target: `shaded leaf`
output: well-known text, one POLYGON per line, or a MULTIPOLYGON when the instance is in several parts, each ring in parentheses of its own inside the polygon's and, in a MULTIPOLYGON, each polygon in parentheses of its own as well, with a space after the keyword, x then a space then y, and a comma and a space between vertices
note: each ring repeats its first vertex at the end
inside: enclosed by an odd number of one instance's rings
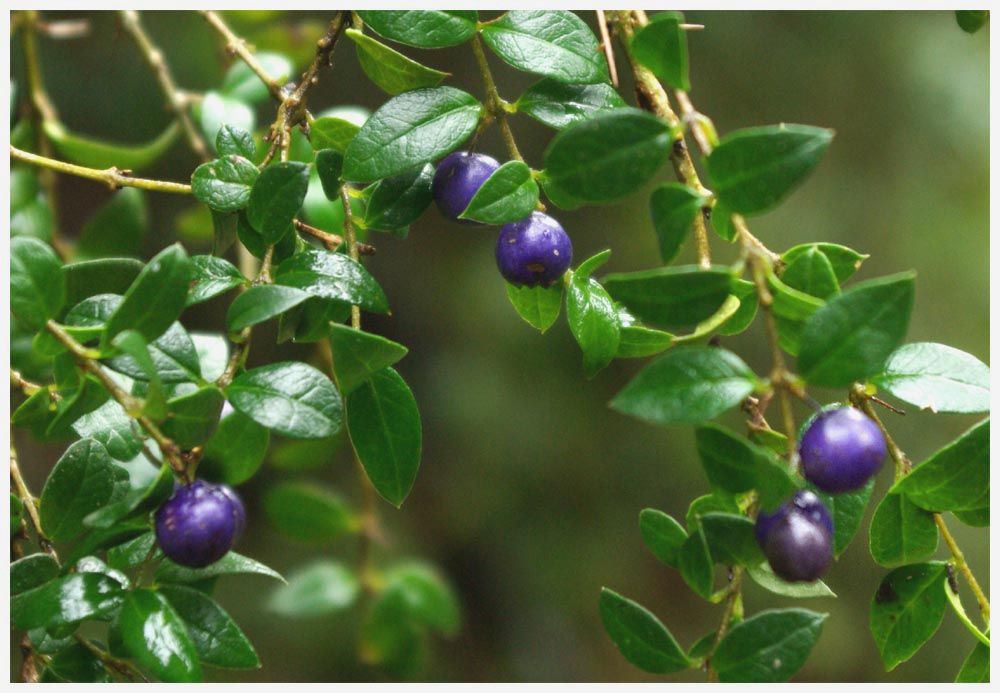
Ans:
POLYGON ((870 552, 875 561, 882 566, 889 567, 915 562, 930 557, 936 551, 938 544, 938 530, 932 514, 910 502, 906 496, 899 493, 889 493, 878 503, 870 525, 870 552))
POLYGON ((733 626, 714 652, 712 662, 717 671, 721 682, 786 682, 803 666, 820 634, 821 629, 827 615, 802 609, 774 609, 760 612, 733 626))
POLYGON ((35 238, 19 236, 10 240, 10 311, 19 321, 32 330, 41 330, 48 319, 56 317, 65 303, 66 288, 59 258, 49 246, 35 238))
POLYGON ((676 89, 689 90, 688 63, 686 31, 679 26, 684 17, 678 12, 660 12, 650 16, 648 24, 637 28, 630 44, 631 53, 639 63, 646 67, 659 79, 666 84, 676 89))
POLYGON ((118 620, 124 646, 139 664, 147 668, 156 676, 165 682, 196 682, 201 680, 202 674, 197 651, 182 620, 160 592, 147 589, 138 589, 127 595, 118 620))
POLYGON ((591 84, 569 84, 550 78, 546 78, 529 87, 520 97, 515 104, 516 109, 547 125, 556 129, 561 129, 589 118, 596 113, 626 106, 625 102, 613 87, 605 83, 591 84))
POLYGON ((605 630, 628 661, 638 668, 654 673, 672 673, 689 667, 691 663, 670 632, 652 613, 637 603, 622 596, 607 588, 602 588, 600 599, 600 613, 605 630))
POLYGON ((247 638, 225 610, 210 597, 197 590, 177 585, 164 585, 159 590, 183 621, 198 657, 203 663, 226 668, 258 668, 261 664, 256 652, 247 638))
POLYGON ((668 330, 693 326, 712 316, 722 307, 730 294, 733 278, 729 268, 715 267, 708 269, 691 266, 668 267, 632 272, 611 274, 604 278, 604 284, 612 298, 621 303, 634 315, 642 321, 668 330))
POLYGON ((359 63, 365 73, 373 83, 387 93, 394 95, 416 88, 437 86, 448 74, 425 66, 415 61, 357 30, 347 29, 345 34, 354 42, 359 63))
POLYGON ((554 324, 561 311, 563 292, 563 284, 558 282, 549 287, 538 286, 532 287, 523 286, 517 287, 507 282, 505 286, 508 297, 518 313, 528 324, 543 333, 554 324))
POLYGON ((283 481, 269 487, 264 498, 264 506, 269 522, 282 533, 294 539, 306 542, 327 542, 335 540, 345 533, 357 529, 357 521, 347 503, 340 495, 313 483, 296 481, 283 481))
POLYGON ((297 618, 320 618, 345 609, 354 604, 360 592, 360 585, 354 570, 341 562, 328 559, 321 559, 291 573, 286 584, 273 591, 268 603, 269 609, 286 617, 297 618))
POLYGON ((375 334, 355 329, 347 325, 331 324, 328 329, 335 374, 340 391, 346 395, 377 372, 397 362, 408 353, 408 348, 375 334))
POLYGON ((945 579, 945 562, 928 562, 904 566, 891 571, 882 581, 871 602, 870 628, 881 655, 886 671, 890 671, 914 655, 939 627, 946 608, 946 596, 942 587, 945 579))
POLYGON ((115 480, 114 466, 103 445, 91 439, 82 439, 71 445, 61 457, 47 479, 42 491, 39 512, 43 531, 52 540, 65 540, 74 538, 84 530, 83 518, 109 501, 114 490, 115 480))
POLYGON ((476 10, 407 10, 387 11, 361 10, 357 12, 366 25, 382 36, 405 44, 421 48, 440 48, 460 44, 471 38, 476 29, 477 15, 476 10))

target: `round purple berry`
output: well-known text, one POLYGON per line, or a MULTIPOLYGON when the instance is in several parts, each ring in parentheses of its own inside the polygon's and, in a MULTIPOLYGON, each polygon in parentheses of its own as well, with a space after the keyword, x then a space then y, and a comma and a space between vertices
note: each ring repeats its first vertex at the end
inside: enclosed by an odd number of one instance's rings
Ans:
POLYGON ((498 267, 505 280, 517 286, 550 286, 560 279, 569 267, 572 260, 572 245, 569 237, 558 222, 546 214, 536 211, 524 219, 504 225, 497 240, 496 257, 498 267))
POLYGON ((245 524, 245 511, 242 502, 234 491, 227 486, 196 481, 188 485, 179 486, 174 493, 155 513, 155 533, 159 547, 169 559, 180 565, 195 568, 204 567, 220 559, 231 549, 242 532, 245 524))
POLYGON ((432 184, 432 194, 438 208, 443 216, 450 220, 469 225, 478 225, 478 222, 458 218, 483 184, 500 166, 498 161, 487 155, 465 151, 458 151, 447 156, 437 166, 432 184))
POLYGON ((855 408, 843 406, 823 410, 807 422, 804 433, 799 442, 799 453, 804 476, 820 490, 833 494, 843 493, 861 488, 878 472, 887 453, 886 441, 881 431, 874 421, 855 408))
POLYGON ((833 560, 833 522, 828 510, 819 498, 811 491, 800 491, 774 513, 759 512, 756 523, 756 537, 774 573, 786 581, 795 582, 811 582, 821 578, 833 560))

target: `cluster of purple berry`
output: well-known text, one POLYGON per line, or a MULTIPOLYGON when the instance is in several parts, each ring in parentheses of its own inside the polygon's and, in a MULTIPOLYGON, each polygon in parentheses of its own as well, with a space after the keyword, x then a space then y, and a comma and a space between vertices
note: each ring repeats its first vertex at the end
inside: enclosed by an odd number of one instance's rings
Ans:
MULTIPOLYGON (((839 406, 819 412, 806 424, 798 449, 804 475, 817 489, 830 494, 841 494, 861 488, 879 471, 887 452, 886 441, 881 431, 872 419, 852 407, 839 406)), ((833 522, 829 511, 817 495, 809 491, 800 491, 774 513, 758 513, 756 525, 757 539, 774 573, 785 580, 796 582, 811 582, 821 577, 833 560, 833 522)))
POLYGON ((196 481, 187 485, 177 485, 173 494, 155 513, 155 533, 158 544, 164 555, 177 564, 193 568, 200 568, 212 564, 228 553, 242 534, 245 524, 245 510, 241 499, 229 486, 201 481, 196 481))
MULTIPOLYGON (((502 226, 496 245, 496 261, 501 274, 509 282, 517 286, 550 286, 560 279, 572 262, 572 245, 569 237, 557 221, 545 213, 534 211, 528 217, 502 226)), ((500 166, 498 161, 487 155, 458 150, 447 156, 437 165, 432 188, 433 196, 442 215, 450 220, 469 225, 480 223, 459 218, 481 186, 500 166)))

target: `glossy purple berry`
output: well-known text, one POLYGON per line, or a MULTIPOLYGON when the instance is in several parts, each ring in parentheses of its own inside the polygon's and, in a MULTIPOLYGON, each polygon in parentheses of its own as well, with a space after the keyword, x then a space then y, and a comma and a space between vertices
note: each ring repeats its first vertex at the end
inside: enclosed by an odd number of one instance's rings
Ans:
POLYGON ((503 225, 497 241, 496 258, 498 267, 505 280, 517 286, 550 286, 562 277, 572 262, 572 245, 569 237, 558 222, 546 214, 536 211, 524 219, 503 225))
POLYGON ((825 410, 814 416, 807 424, 799 442, 799 453, 804 476, 820 490, 834 495, 862 488, 879 470, 887 453, 886 441, 881 431, 874 421, 855 408, 843 406, 825 410))
POLYGON ((446 156, 437 166, 432 184, 432 194, 438 208, 443 216, 450 220, 469 225, 475 225, 480 223, 470 220, 458 219, 459 215, 464 211, 475 194, 492 173, 500 167, 499 161, 487 155, 465 151, 459 151, 446 156))
POLYGON ((819 498, 811 491, 800 491, 774 513, 759 512, 756 523, 756 537, 774 573, 786 581, 795 582, 811 582, 821 578, 833 560, 833 522, 828 510, 819 498))
POLYGON ((159 547, 168 558, 178 564, 193 568, 200 568, 211 564, 223 557, 233 546, 241 534, 245 524, 245 510, 242 502, 236 493, 228 486, 196 481, 188 485, 179 486, 174 493, 155 513, 155 533, 159 547))

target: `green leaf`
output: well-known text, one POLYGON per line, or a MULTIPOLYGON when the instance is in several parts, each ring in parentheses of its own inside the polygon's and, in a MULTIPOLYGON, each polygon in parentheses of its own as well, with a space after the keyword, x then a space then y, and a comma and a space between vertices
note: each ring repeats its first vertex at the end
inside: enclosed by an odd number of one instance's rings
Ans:
MULTIPOLYGON (((9 584, 11 596, 36 588, 54 579, 59 575, 60 567, 57 561, 47 554, 38 553, 18 559, 10 564, 10 577, 9 584)), ((21 503, 11 494, 19 505, 21 503)))
POLYGON ((50 539, 60 541, 74 538, 84 530, 83 518, 109 501, 114 490, 114 466, 103 445, 91 439, 83 439, 70 446, 59 460, 49 476, 42 491, 39 512, 43 530, 50 539))
POLYGON ((690 504, 686 513, 685 522, 688 530, 692 531, 700 526, 700 516, 710 512, 724 512, 737 513, 741 512, 732 495, 717 490, 712 493, 695 498, 690 504))
POLYGON ((787 251, 780 257, 786 265, 790 265, 803 255, 818 249, 829 261, 839 283, 843 283, 853 275, 859 268, 868 255, 863 255, 845 246, 829 243, 812 243, 795 246, 787 251))
POLYGON ((25 166, 10 167, 10 236, 29 236, 45 242, 51 242, 53 222, 53 214, 46 192, 40 187, 37 173, 25 166))
POLYGON ((459 215, 459 219, 469 219, 492 225, 499 225, 520 220, 531 214, 538 202, 539 193, 538 186, 532 177, 531 171, 525 163, 516 160, 507 162, 491 174, 487 180, 480 186, 464 211, 459 215))
POLYGON ((225 399, 220 391, 215 386, 206 386, 191 393, 170 399, 167 403, 168 412, 166 420, 160 425, 163 433, 185 450, 204 445, 212 435, 217 425, 225 399))
POLYGON ((616 410, 654 424, 697 424, 708 420, 737 405, 758 386, 757 376, 735 354, 720 348, 693 347, 674 351, 658 359, 645 368, 618 393, 609 405, 616 410))
POLYGON ((974 33, 983 27, 989 19, 990 10, 955 10, 955 14, 956 22, 963 31, 970 34, 974 33))
POLYGON ((186 301, 185 306, 189 306, 203 302, 239 286, 246 284, 247 280, 237 268, 223 258, 206 255, 197 255, 192 257, 193 279, 186 301))
POLYGON ((71 425, 81 417, 95 410, 104 404, 109 398, 108 392, 96 378, 88 374, 81 378, 79 386, 65 392, 65 398, 57 404, 57 413, 46 430, 45 435, 49 437, 60 437, 68 433, 71 425))
POLYGON ((607 65, 596 38, 587 25, 573 13, 565 10, 511 10, 497 20, 483 25, 480 31, 483 41, 508 64, 518 69, 552 78, 562 82, 591 84, 609 81, 607 65))
POLYGON ((600 613, 605 630, 628 661, 640 669, 654 673, 673 673, 689 667, 691 663, 670 632, 652 613, 639 604, 607 588, 602 588, 600 599, 600 613))
POLYGON ((725 136, 707 159, 708 170, 714 185, 714 192, 730 211, 742 214, 752 214, 765 211, 775 206, 805 179, 817 165, 832 141, 834 131, 810 126, 784 124, 738 130, 725 136))
POLYGON ((686 531, 675 519, 663 512, 650 508, 646 508, 640 512, 639 521, 640 532, 648 548, 660 561, 667 565, 675 568, 679 567, 679 557, 680 547, 688 536, 686 531))
POLYGON ((764 453, 745 438, 737 435, 723 427, 713 424, 705 424, 696 429, 695 436, 698 453, 710 485, 732 493, 741 493, 755 488, 757 482, 756 467, 756 458, 764 453))
POLYGON ((251 643, 225 610, 215 601, 198 590, 176 585, 164 585, 159 590, 173 608, 174 612, 182 619, 199 658, 205 664, 230 668, 257 668, 261 666, 259 658, 251 643))
POLYGON ((57 316, 64 304, 66 296, 66 288, 60 260, 52 248, 35 238, 19 236, 10 240, 10 312, 28 328, 36 331, 44 328, 46 321, 57 316))
POLYGON ((140 564, 146 560, 147 556, 155 555, 158 549, 154 549, 155 545, 155 536, 152 530, 108 549, 107 555, 108 565, 117 570, 124 570, 140 564))
POLYGON ((778 332, 779 346, 787 352, 793 355, 798 355, 801 347, 801 335, 807 319, 817 310, 824 305, 824 301, 801 291, 795 289, 785 284, 773 274, 769 273, 767 277, 767 281, 773 301, 772 308, 775 318, 778 332))
POLYGON ((23 519, 24 507, 22 501, 14 494, 10 492, 10 533, 12 537, 21 530, 21 524, 23 519))
MULTIPOLYGON (((268 247, 262 234, 251 225, 245 214, 245 210, 241 210, 238 215, 236 230, 239 240, 253 256, 263 259, 268 247)), ((298 235, 294 231, 293 225, 289 225, 286 232, 274 246, 272 261, 276 263, 281 263, 293 255, 297 248, 298 235)))
POLYGON ((669 264, 676 256, 683 241, 689 232, 696 218, 701 211, 704 200, 698 192, 688 186, 677 183, 668 183, 656 187, 650 196, 649 207, 653 227, 658 239, 661 259, 664 264, 669 264))
POLYGON ((675 12, 661 12, 651 16, 648 25, 637 28, 630 44, 631 52, 635 60, 647 68, 660 80, 674 89, 690 90, 688 63, 686 32, 680 25, 684 16, 675 12))
POLYGON ((781 275, 781 282, 791 288, 821 299, 827 299, 841 292, 835 271, 830 260, 816 245, 808 248, 788 263, 781 275))
POLYGON ((505 286, 508 297, 518 314, 531 326, 543 333, 554 324, 561 311, 563 291, 563 284, 558 282, 549 287, 536 286, 532 287, 517 287, 507 282, 505 286))
POLYGON ((974 648, 963 662, 962 666, 955 679, 955 683, 989 683, 990 659, 990 648, 981 642, 977 642, 974 648))
POLYGON ((559 130, 591 117, 597 113, 622 107, 627 105, 615 89, 608 84, 569 84, 550 78, 546 78, 529 87, 514 104, 517 112, 523 112, 546 125, 559 130))
POLYGON ((156 582, 187 583, 196 583, 212 577, 230 574, 259 574, 285 582, 284 578, 276 571, 257 561, 232 551, 231 551, 216 562, 206 567, 198 569, 193 569, 177 565, 167 559, 162 560, 155 573, 156 582))
POLYGON ((22 630, 37 628, 52 628, 89 619, 102 620, 122 605, 126 593, 119 581, 99 573, 76 573, 47 582, 40 586, 12 597, 10 605, 10 618, 15 627, 22 630))
POLYGON ((375 373, 347 396, 348 428, 353 446, 366 473, 376 490, 386 500, 399 508, 412 488, 420 462, 421 448, 421 422, 416 402, 411 391, 401 376, 389 366, 375 373))
MULTIPOLYGON (((242 61, 234 61, 224 77, 222 84, 222 93, 233 99, 251 104, 261 103, 269 98, 268 88, 251 68, 242 61)), ((293 64, 289 58, 281 54, 272 52, 256 52, 254 57, 267 74, 280 84, 295 76, 293 64)))
POLYGON ((408 348, 375 334, 358 330, 346 325, 333 323, 329 328, 329 336, 335 375, 340 391, 347 395, 377 372, 397 362, 408 353, 408 348))
POLYGON ((990 523, 990 512, 988 507, 985 508, 972 510, 963 510, 953 511, 957 519, 965 524, 975 527, 988 527, 990 523))
POLYGON ((309 166, 301 162, 287 161, 272 164, 263 170, 252 186, 247 205, 247 217, 250 223, 261 235, 266 245, 276 244, 286 234, 291 223, 303 204, 309 183, 309 166))
POLYGON ((689 528, 690 534, 681 545, 678 555, 679 570, 684 581, 693 591, 704 599, 708 599, 712 593, 713 581, 713 563, 712 558, 703 527, 699 525, 689 528))
POLYGON ((989 508, 989 483, 990 469, 989 418, 975 425, 954 441, 939 450, 897 483, 892 490, 902 494, 911 502, 931 512, 958 511, 971 511, 989 508))
POLYGON ((343 402, 332 382, 319 370, 300 362, 280 362, 252 369, 236 377, 228 388, 227 397, 235 409, 267 428, 296 439, 324 438, 338 433, 343 417, 343 402))
POLYGON ((569 126, 553 138, 544 155, 545 177, 559 188, 571 192, 572 197, 583 202, 609 202, 625 196, 643 186, 668 159, 671 149, 671 131, 666 123, 652 114, 629 107, 594 114, 591 118, 569 126))
POLYGON ((62 649, 50 660, 41 677, 41 683, 112 683, 112 678, 102 661, 89 649, 80 642, 74 642, 67 647, 62 649))
POLYGON ((620 337, 620 325, 616 307, 607 292, 601 284, 589 276, 582 264, 580 269, 571 277, 566 290, 567 319, 571 332, 583 351, 583 360, 584 370, 588 378, 592 378, 602 369, 609 364, 616 354, 620 337))
POLYGON ((732 222, 733 211, 729 209, 724 200, 716 198, 715 203, 711 209, 711 225, 718 235, 725 240, 731 243, 735 242, 737 232, 735 227, 732 222))
POLYGON ((815 312, 807 321, 802 333, 798 364, 801 375, 809 384, 828 387, 841 387, 881 371, 886 360, 904 338, 912 309, 914 288, 914 273, 908 272, 856 284, 815 312))
POLYGON ((247 481, 255 475, 266 455, 270 439, 269 431, 244 415, 234 411, 222 418, 214 434, 205 447, 202 459, 198 469, 200 476, 232 485, 238 485, 247 481))
POLYGON ((360 592, 360 584, 354 569, 340 562, 329 559, 320 559, 290 574, 286 585, 281 586, 272 592, 268 604, 270 610, 287 617, 304 619, 311 618, 320 618, 343 610, 354 604, 360 592))
POLYGON ((207 140, 214 141, 223 125, 229 125, 251 132, 255 129, 256 121, 256 113, 244 100, 212 90, 205 93, 200 103, 196 108, 201 129, 207 140))
POLYGON ((743 565, 748 566, 761 564, 764 558, 756 539, 754 521, 744 516, 730 513, 709 512, 700 516, 700 522, 714 562, 729 565, 743 565))
POLYGON ((777 576, 766 561, 756 564, 747 566, 747 573, 755 583, 772 593, 792 598, 837 597, 821 579, 809 583, 797 582, 788 582, 777 576))
POLYGON ((147 589, 138 589, 128 594, 119 617, 119 624, 124 645, 137 662, 165 682, 198 682, 203 678, 197 651, 181 618, 160 592, 147 589))
POLYGON ((332 149, 342 154, 346 151, 348 146, 360 129, 360 126, 349 121, 334 117, 327 116, 315 119, 310 126, 310 139, 314 150, 332 149))
POLYGON ((148 167, 162 157, 171 147, 182 131, 176 120, 169 125, 162 133, 148 142, 138 144, 109 142, 75 134, 66 130, 59 121, 48 121, 43 124, 43 129, 62 159, 90 168, 103 169, 115 167, 121 170, 137 171, 148 167))
POLYGON ((931 637, 940 625, 947 605, 943 585, 945 578, 945 563, 935 561, 904 566, 891 571, 882 581, 871 602, 870 628, 881 655, 886 671, 890 671, 914 655, 919 648, 931 637))
POLYGON ((433 164, 428 163, 397 175, 381 180, 372 187, 364 215, 365 228, 392 231, 405 228, 419 218, 432 202, 432 184, 435 170, 433 164))
POLYGON ((900 493, 889 493, 878 503, 870 525, 870 552, 875 561, 882 566, 890 567, 913 562, 930 557, 936 551, 938 544, 938 531, 932 513, 915 505, 900 493))
POLYGON ((122 345, 122 332, 113 342, 113 345, 127 353, 107 360, 106 364, 114 370, 124 374, 137 381, 159 380, 170 383, 197 381, 201 376, 199 359, 192 338, 179 322, 174 322, 165 332, 152 343, 147 345, 149 362, 141 365, 132 354, 128 345, 122 345))
POLYGON ((246 207, 250 199, 251 191, 260 174, 257 168, 249 159, 237 154, 227 154, 216 160, 203 164, 196 168, 191 177, 192 193, 194 197, 214 211, 226 213, 237 211, 246 207))
MULTIPOLYGON (((257 157, 256 145, 250 132, 237 126, 223 124, 218 131, 215 142, 216 150, 222 158, 230 155, 242 157, 252 162, 257 157)), ((262 54, 254 56, 259 60, 262 54)))
POLYGON ((184 308, 192 274, 192 264, 181 244, 173 244, 152 258, 126 292, 121 303, 107 321, 102 339, 102 346, 109 344, 114 337, 126 330, 135 330, 148 342, 152 342, 166 331, 180 315, 184 308))
POLYGON ((321 298, 357 305, 366 310, 378 313, 388 313, 388 301, 382 289, 372 275, 358 262, 342 254, 316 249, 310 249, 293 256, 280 265, 275 275, 275 282, 280 285, 294 287, 321 298))
POLYGON ((417 88, 436 86, 449 74, 426 67, 376 40, 354 29, 347 29, 345 33, 355 44, 357 57, 362 69, 373 83, 387 93, 394 95, 417 88))
POLYGON ((712 661, 721 682, 756 682, 774 683, 788 681, 804 664, 818 637, 827 615, 802 609, 774 609, 760 612, 732 627, 713 654, 712 661))
MULTIPOLYGON (((340 200, 341 179, 343 164, 343 156, 338 152, 332 149, 322 149, 315 152, 315 169, 325 196, 329 200, 340 200)), ((303 198, 303 204, 308 193, 303 198)))
POLYGON ((847 493, 837 494, 827 494, 815 488, 811 488, 820 498, 829 511, 834 522, 834 539, 833 544, 834 556, 838 557, 847 547, 856 534, 864 517, 874 486, 874 479, 870 479, 866 485, 859 489, 847 493))
POLYGON ((936 413, 973 413, 988 412, 990 408, 990 368, 970 354, 942 344, 919 342, 905 345, 895 350, 889 357, 882 372, 872 377, 872 382, 905 402, 936 413))
POLYGON ((346 149, 343 175, 346 180, 357 182, 369 182, 401 173, 416 166, 433 160, 455 149, 472 133, 478 122, 482 106, 474 97, 463 91, 449 87, 436 87, 413 90, 394 97, 381 106, 362 127, 346 149))
MULTIPOLYGON (((102 549, 113 547, 136 537, 150 530, 151 524, 148 517, 142 517, 123 520, 108 528, 97 528, 85 533, 81 539, 74 544, 72 549, 63 558, 64 565, 69 565, 102 549)), ((116 479, 116 483, 127 489, 128 483, 128 473, 121 467, 114 467, 121 476, 116 479)))
POLYGON ((733 281, 733 276, 728 268, 718 267, 708 269, 692 266, 666 267, 634 272, 610 274, 603 281, 611 297, 620 302, 634 315, 642 321, 668 330, 693 326, 710 317, 719 310, 729 296, 733 281))
POLYGON ((80 234, 74 257, 77 261, 94 258, 136 254, 149 225, 149 217, 143 191, 136 188, 125 188, 120 190, 88 220, 80 234))
POLYGON ((138 260, 127 258, 104 258, 64 265, 62 269, 66 287, 66 305, 73 306, 93 296, 104 294, 124 294, 145 266, 138 260))
POLYGON ((361 646, 366 662, 377 665, 395 678, 412 679, 424 668, 427 656, 426 638, 422 628, 411 620, 410 608, 405 596, 400 589, 386 589, 377 596, 361 626, 361 646))
POLYGON ((476 10, 425 10, 375 11, 369 10, 357 12, 367 26, 379 34, 394 41, 421 48, 441 48, 460 44, 472 37, 476 30, 477 14, 476 10))
POLYGON ((385 574, 386 590, 398 590, 403 596, 413 620, 439 632, 447 637, 452 637, 457 634, 461 624, 461 616, 458 598, 451 587, 437 569, 427 563, 415 561, 407 561, 393 565, 385 574))
POLYGON ((163 465, 158 473, 147 485, 129 490, 123 498, 100 508, 84 517, 83 524, 87 527, 110 528, 123 519, 151 511, 157 508, 172 495, 174 487, 174 477, 169 465, 163 465))
POLYGON ((323 543, 333 541, 345 533, 357 529, 357 521, 345 500, 337 494, 320 486, 308 482, 286 481, 271 485, 264 496, 264 508, 269 521, 279 531, 294 539, 305 542, 323 543))
POLYGON ((238 332, 245 328, 281 315, 310 298, 311 294, 301 289, 274 284, 263 284, 253 286, 236 297, 231 304, 227 312, 227 324, 230 332, 238 332))
POLYGON ((619 331, 620 338, 615 358, 642 358, 662 352, 675 344, 676 336, 669 333, 636 325, 622 324, 619 331))

